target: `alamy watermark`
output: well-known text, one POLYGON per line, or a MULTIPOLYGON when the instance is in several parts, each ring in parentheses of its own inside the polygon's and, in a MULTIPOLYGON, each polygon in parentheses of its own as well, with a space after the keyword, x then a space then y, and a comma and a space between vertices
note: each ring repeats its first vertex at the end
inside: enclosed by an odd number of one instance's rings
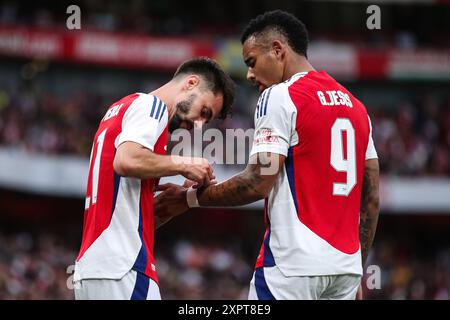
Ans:
POLYGON ((183 129, 178 129, 173 132, 170 137, 170 141, 174 144, 170 154, 174 156, 183 156, 202 157, 208 159, 211 164, 224 164, 231 165, 247 163, 246 150, 250 147, 255 135, 255 130, 251 128, 246 130, 242 129, 226 129, 224 134, 224 132, 214 128, 211 128, 204 131, 200 129, 194 129, 193 132, 183 129))
POLYGON ((69 290, 79 289, 80 285, 79 283, 73 281, 75 268, 75 265, 69 265, 66 269, 66 273, 70 276, 67 278, 66 285, 69 290))
POLYGON ((280 163, 277 151, 275 154, 268 152, 260 152, 249 158, 247 150, 265 145, 262 150, 274 149, 272 150, 280 150, 280 139, 272 129, 268 128, 262 128, 255 131, 254 129, 226 129, 224 132, 214 128, 210 128, 204 131, 195 128, 192 132, 185 129, 178 129, 173 132, 170 137, 170 142, 175 143, 170 152, 171 160, 176 163, 181 162, 186 163, 186 157, 192 157, 190 161, 194 164, 199 163, 203 158, 208 160, 210 164, 228 165, 259 164, 261 175, 273 175, 279 172, 280 163))
POLYGON ((381 10, 379 6, 377 5, 371 5, 367 7, 366 12, 366 13, 370 15, 367 19, 366 21, 366 25, 369 30, 373 30, 375 29, 380 30, 381 28, 381 10))
POLYGON ((77 30, 81 29, 81 10, 79 6, 77 5, 71 5, 67 7, 66 12, 69 15, 66 21, 66 25, 67 29, 72 30, 77 30))
POLYGON ((369 265, 366 270, 366 272, 368 275, 366 279, 366 285, 367 289, 372 290, 377 290, 381 289, 381 268, 377 265, 369 265))

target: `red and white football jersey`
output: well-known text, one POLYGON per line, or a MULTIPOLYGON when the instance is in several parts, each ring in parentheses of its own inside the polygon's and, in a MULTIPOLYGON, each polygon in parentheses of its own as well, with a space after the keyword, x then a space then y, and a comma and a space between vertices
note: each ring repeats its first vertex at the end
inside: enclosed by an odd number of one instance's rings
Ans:
POLYGON ((255 113, 255 135, 251 155, 261 152, 272 152, 286 156, 285 164, 277 178, 275 185, 265 200, 265 211, 266 231, 261 249, 255 268, 277 266, 285 276, 310 276, 348 274, 362 274, 362 267, 359 238, 359 224, 361 195, 365 160, 378 157, 372 140, 370 119, 363 104, 325 72, 310 71, 296 74, 288 80, 265 90, 260 97, 255 113))
POLYGON ((125 97, 112 105, 108 110, 102 120, 95 136, 91 154, 86 196, 82 242, 75 266, 74 280, 91 279, 121 279, 130 269, 145 274, 157 282, 157 278, 153 252, 154 238, 153 190, 159 179, 140 180, 140 179, 120 176, 114 171, 113 162, 117 147, 122 143, 128 141, 136 142, 158 154, 166 154, 168 131, 168 111, 166 105, 155 96, 142 93, 136 93, 125 97))

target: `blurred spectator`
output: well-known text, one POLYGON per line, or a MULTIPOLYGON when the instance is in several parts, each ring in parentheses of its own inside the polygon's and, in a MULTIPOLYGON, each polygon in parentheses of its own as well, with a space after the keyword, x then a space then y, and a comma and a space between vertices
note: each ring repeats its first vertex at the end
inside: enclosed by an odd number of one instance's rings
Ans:
MULTIPOLYGON (((366 299, 387 299, 400 300, 437 299, 448 300, 450 293, 450 250, 444 247, 430 252, 423 252, 419 245, 414 245, 414 238, 407 243, 399 243, 398 239, 382 237, 379 236, 369 258, 367 265, 379 265, 381 273, 381 288, 369 290, 364 286, 364 295, 366 299)), ((367 275, 365 275, 363 282, 367 279, 367 275)))
MULTIPOLYGON (((60 97, 48 88, 44 90, 29 88, 24 90, 4 90, 0 92, 0 145, 23 149, 29 152, 53 154, 77 154, 88 158, 91 147, 91 140, 107 107, 116 100, 113 91, 109 94, 96 89, 72 92, 69 96, 60 97)), ((373 136, 378 153, 382 174, 417 176, 422 175, 450 176, 450 110, 449 106, 450 96, 438 101, 434 96, 424 95, 417 105, 407 99, 398 106, 386 106, 369 110, 373 126, 373 136)), ((223 122, 214 122, 210 126, 217 127, 223 132, 227 129, 241 128, 245 130, 252 127, 252 112, 257 99, 257 93, 252 89, 240 87, 241 92, 238 96, 232 117, 223 122)), ((247 152, 250 150, 239 150, 239 152, 247 152)))
POLYGON ((90 143, 98 124, 106 109, 97 108, 95 105, 100 97, 94 94, 74 92, 74 95, 63 100, 51 92, 39 92, 35 91, 9 92, 2 91, 7 97, 8 103, 0 109, 0 144, 23 149, 32 152, 41 152, 51 154, 64 154, 71 153, 86 156, 90 151, 90 143))
POLYGON ((73 293, 67 289, 67 283, 68 275, 66 272, 66 268, 73 263, 74 256, 75 252, 60 243, 61 239, 48 235, 41 235, 34 237, 28 233, 19 233, 7 235, 0 232, 0 299, 73 299, 73 293))
POLYGON ((157 254, 158 275, 160 280, 161 288, 161 292, 163 299, 246 299, 248 292, 248 284, 253 271, 248 262, 237 251, 227 248, 225 243, 213 244, 195 244, 188 241, 181 240, 170 246, 165 245, 158 247, 157 254))
POLYGON ((449 119, 450 115, 450 110, 445 106, 445 102, 440 105, 432 99, 424 99, 419 107, 413 107, 408 100, 397 108, 389 108, 369 110, 373 127, 373 136, 379 157, 381 173, 385 174, 418 176, 423 175, 450 176, 450 142, 448 137, 450 133, 449 119))
MULTIPOLYGON (((245 257, 241 255, 242 249, 235 241, 232 249, 224 238, 221 242, 207 243, 196 243, 185 240, 179 240, 173 243, 160 243, 157 247, 156 256, 162 299, 247 299, 248 287, 253 271, 254 257, 245 257)), ((6 234, 0 232, 0 299, 73 299, 73 291, 68 288, 71 274, 67 268, 74 263, 76 251, 70 244, 64 244, 59 236, 42 233, 35 235, 26 232, 6 234)), ((379 265, 381 272, 381 289, 368 290, 364 285, 364 299, 435 299, 448 300, 450 296, 450 250, 443 247, 434 249, 427 248, 425 252, 415 246, 411 246, 415 251, 410 250, 411 243, 403 243, 380 235, 368 261, 368 265, 379 265)))
MULTIPOLYGON (((158 273, 161 284, 163 299, 231 299, 246 298, 248 282, 252 274, 252 269, 239 253, 226 248, 224 244, 216 245, 199 245, 184 241, 180 241, 171 246, 165 246, 158 255, 158 273)), ((73 292, 69 289, 71 270, 67 268, 73 264, 77 252, 67 245, 63 245, 58 236, 41 234, 34 236, 25 232, 6 235, 0 232, 0 300, 5 299, 73 299, 73 292)))

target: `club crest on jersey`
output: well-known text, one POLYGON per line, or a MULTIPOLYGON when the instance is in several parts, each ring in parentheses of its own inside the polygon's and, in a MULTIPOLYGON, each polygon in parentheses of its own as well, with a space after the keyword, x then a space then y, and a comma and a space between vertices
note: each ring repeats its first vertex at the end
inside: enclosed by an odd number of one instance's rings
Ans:
POLYGON ((277 136, 273 135, 273 130, 269 128, 261 128, 255 133, 255 137, 254 140, 255 144, 259 144, 274 143, 278 143, 279 141, 277 136))

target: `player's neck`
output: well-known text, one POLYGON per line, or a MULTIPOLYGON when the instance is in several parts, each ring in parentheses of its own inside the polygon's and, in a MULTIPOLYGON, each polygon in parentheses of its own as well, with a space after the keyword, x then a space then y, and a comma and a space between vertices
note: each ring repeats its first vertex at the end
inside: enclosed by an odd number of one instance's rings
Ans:
POLYGON ((289 79, 294 75, 298 73, 312 71, 316 71, 313 67, 309 62, 306 57, 298 55, 294 55, 289 58, 288 59, 283 75, 283 81, 289 79))

